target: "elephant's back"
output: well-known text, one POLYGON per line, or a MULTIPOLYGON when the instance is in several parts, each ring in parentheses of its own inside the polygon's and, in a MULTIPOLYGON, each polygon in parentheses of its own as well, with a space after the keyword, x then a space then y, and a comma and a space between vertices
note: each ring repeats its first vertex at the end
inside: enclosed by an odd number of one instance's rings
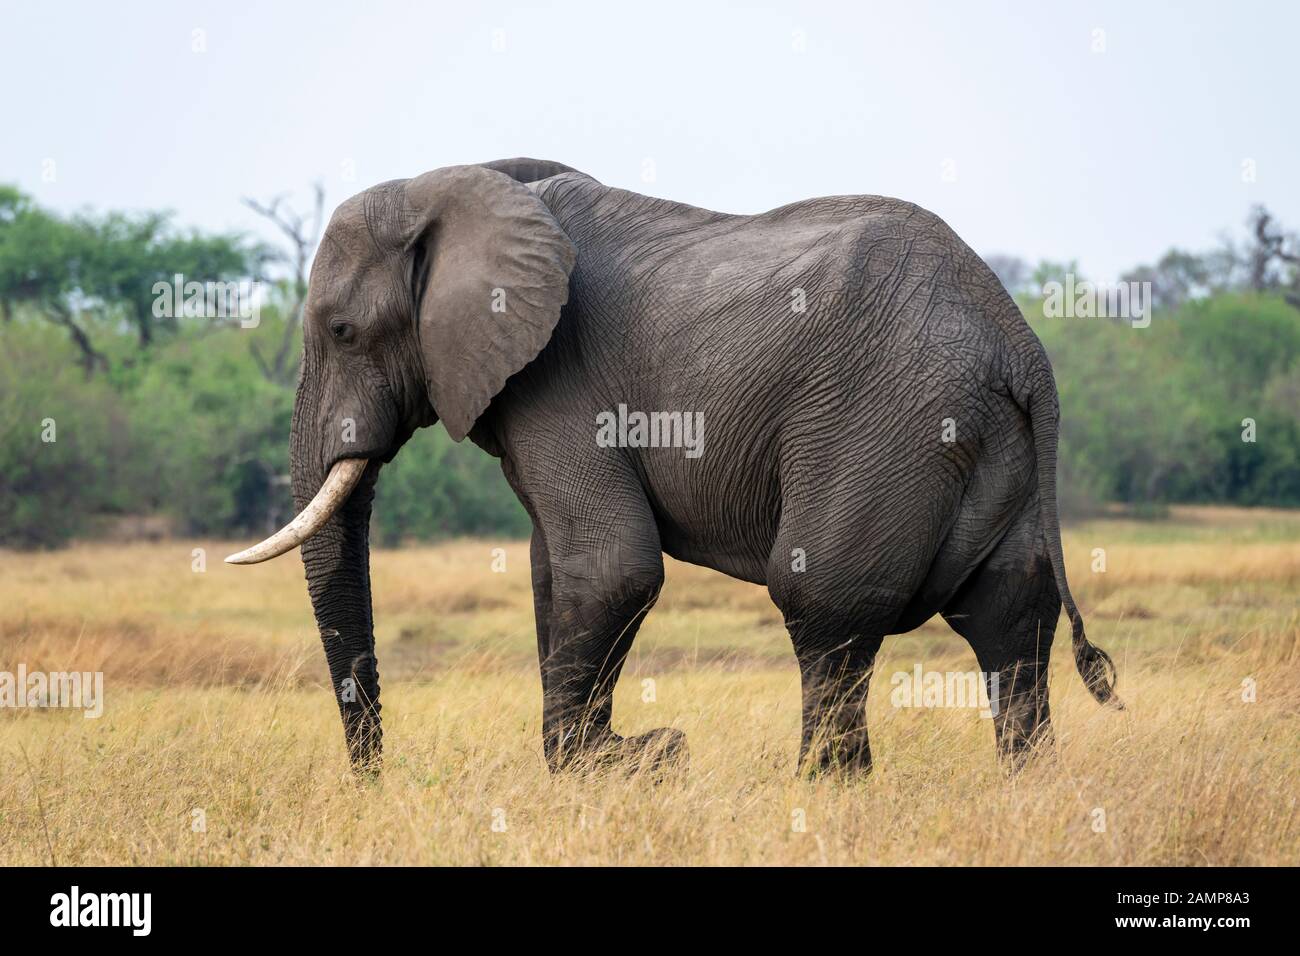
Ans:
POLYGON ((878 195, 834 196, 796 202, 756 216, 731 216, 611 188, 568 174, 547 189, 547 200, 579 249, 569 322, 562 322, 562 339, 573 340, 577 351, 628 371, 638 381, 632 392, 671 392, 644 400, 680 400, 681 393, 748 397, 764 407, 782 401, 869 403, 891 374, 895 383, 923 389, 937 377, 950 381, 992 380, 1008 328, 1024 320, 991 271, 939 217, 911 203, 878 195))
POLYGON ((1009 341, 1033 337, 1016 306, 983 261, 937 215, 906 201, 874 195, 830 196, 796 202, 756 216, 733 216, 607 187, 573 173, 551 180, 545 198, 580 251, 571 286, 573 300, 558 338, 573 344, 573 352, 626 372, 628 391, 655 408, 683 408, 719 395, 717 416, 729 415, 733 403, 751 402, 779 417, 782 405, 869 407, 883 389, 919 393, 997 383, 1009 341))

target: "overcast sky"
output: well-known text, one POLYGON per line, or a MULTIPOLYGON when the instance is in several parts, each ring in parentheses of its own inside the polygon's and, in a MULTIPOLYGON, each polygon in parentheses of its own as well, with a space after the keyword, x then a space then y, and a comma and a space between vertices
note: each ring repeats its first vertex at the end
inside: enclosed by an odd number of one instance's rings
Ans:
POLYGON ((582 4, 436 3, 319 0, 298 6, 232 2, 74 3, 43 1, 5 6, 0 44, 0 80, 5 91, 0 174, 56 210, 172 208, 182 224, 262 233, 263 227, 238 199, 289 192, 305 203, 312 180, 324 182, 329 208, 368 185, 446 165, 522 155, 560 160, 613 185, 729 212, 752 213, 818 194, 873 193, 903 197, 937 212, 979 252, 1079 260, 1084 273, 1103 280, 1170 247, 1206 248, 1225 230, 1239 232, 1251 203, 1264 202, 1291 228, 1300 228, 1299 4, 1292 3, 808 3, 612 2, 582 4))

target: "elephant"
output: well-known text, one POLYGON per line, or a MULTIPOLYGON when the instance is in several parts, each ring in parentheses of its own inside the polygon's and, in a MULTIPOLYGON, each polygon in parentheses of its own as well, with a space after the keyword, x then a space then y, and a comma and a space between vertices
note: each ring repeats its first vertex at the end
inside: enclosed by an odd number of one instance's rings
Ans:
POLYGON ((684 734, 668 728, 623 738, 612 727, 612 693, 639 626, 660 595, 664 554, 766 587, 788 630, 802 680, 801 772, 870 770, 865 707, 869 679, 884 636, 909 632, 938 613, 972 648, 993 698, 995 754, 1014 770, 1052 737, 1046 671, 1061 606, 1069 615, 1076 668, 1096 701, 1118 707, 1115 664, 1088 637, 1066 580, 1057 508, 1058 394, 1046 350, 991 270, 938 216, 907 202, 868 194, 804 200, 757 215, 725 214, 615 188, 558 162, 522 158, 450 167, 376 185, 343 202, 332 215, 312 266, 303 315, 304 350, 289 439, 292 489, 298 515, 280 533, 226 560, 253 564, 299 547, 354 770, 378 771, 383 736, 370 581, 368 527, 377 475, 417 429, 441 421, 454 441, 467 438, 494 457, 532 522, 530 558, 542 692, 542 747, 549 770, 686 757, 684 734))

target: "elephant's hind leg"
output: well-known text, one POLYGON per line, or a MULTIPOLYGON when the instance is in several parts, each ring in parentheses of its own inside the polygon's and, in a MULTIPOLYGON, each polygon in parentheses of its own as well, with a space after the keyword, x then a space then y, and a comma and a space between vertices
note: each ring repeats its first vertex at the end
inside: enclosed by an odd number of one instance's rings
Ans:
POLYGON ((871 758, 865 710, 869 679, 883 638, 908 602, 910 591, 865 582, 888 577, 864 562, 860 549, 837 542, 808 557, 807 568, 792 570, 782 558, 790 552, 789 542, 809 538, 782 534, 769 567, 769 591, 784 616, 801 673, 802 727, 799 761, 800 773, 840 770, 863 772, 870 770, 871 758))
POLYGON ((968 641, 975 653, 988 688, 999 757, 1010 771, 1019 769, 1035 751, 1050 746, 1052 739, 1048 694, 1048 662, 1060 609, 1060 600, 1043 536, 1036 496, 1031 499, 1003 539, 942 612, 949 624, 968 641))
POLYGON ((859 635, 836 631, 837 639, 826 641, 817 640, 799 625, 792 628, 801 675, 802 701, 802 728, 799 763, 800 772, 805 774, 830 771, 867 772, 871 767, 871 755, 865 711, 868 687, 874 660, 882 641, 881 636, 859 635))
POLYGON ((872 765, 865 710, 869 679, 884 636, 890 634, 920 587, 941 537, 942 510, 958 496, 939 473, 903 494, 888 484, 873 483, 864 476, 845 474, 836 483, 818 482, 797 471, 787 478, 781 525, 766 569, 769 592, 783 614, 801 672, 803 712, 799 767, 802 773, 833 769, 868 771, 872 765), (913 501, 937 502, 934 513, 918 513, 913 501))

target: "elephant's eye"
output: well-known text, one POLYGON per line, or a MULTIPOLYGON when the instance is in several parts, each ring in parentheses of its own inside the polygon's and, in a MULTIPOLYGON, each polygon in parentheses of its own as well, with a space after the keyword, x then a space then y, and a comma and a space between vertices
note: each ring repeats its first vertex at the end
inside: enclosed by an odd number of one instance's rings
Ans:
POLYGON ((341 320, 335 320, 330 323, 330 330, 335 340, 345 344, 351 342, 354 336, 354 328, 352 324, 341 320))

